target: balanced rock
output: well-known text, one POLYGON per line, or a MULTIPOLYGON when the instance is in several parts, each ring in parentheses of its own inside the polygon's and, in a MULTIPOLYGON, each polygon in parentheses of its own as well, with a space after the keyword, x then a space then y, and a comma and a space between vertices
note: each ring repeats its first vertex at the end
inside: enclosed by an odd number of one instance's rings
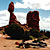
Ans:
POLYGON ((17 23, 17 21, 16 17, 13 12, 14 10, 14 3, 12 1, 9 5, 8 10, 10 12, 10 16, 9 25, 13 23, 17 23))
POLYGON ((14 10, 14 3, 12 1, 9 5, 8 10, 9 12, 13 12, 14 10))

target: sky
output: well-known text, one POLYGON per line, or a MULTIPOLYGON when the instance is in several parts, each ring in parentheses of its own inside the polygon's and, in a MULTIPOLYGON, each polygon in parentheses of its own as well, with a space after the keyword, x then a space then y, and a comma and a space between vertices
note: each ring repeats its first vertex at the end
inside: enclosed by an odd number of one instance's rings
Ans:
POLYGON ((43 29, 48 30, 50 30, 50 0, 0 0, 0 27, 3 26, 5 26, 9 24, 10 13, 8 11, 8 7, 11 1, 15 2, 14 3, 14 6, 15 8, 13 13, 15 14, 18 21, 20 21, 21 24, 26 24, 26 17, 28 12, 31 11, 35 11, 35 10, 39 11, 39 15, 40 19, 39 24, 41 30, 45 30, 43 29))

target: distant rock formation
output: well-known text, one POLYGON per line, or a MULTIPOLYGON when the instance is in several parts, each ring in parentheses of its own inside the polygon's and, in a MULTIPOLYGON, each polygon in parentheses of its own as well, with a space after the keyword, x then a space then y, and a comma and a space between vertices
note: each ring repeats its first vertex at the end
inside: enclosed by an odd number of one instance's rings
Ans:
POLYGON ((39 27, 39 19, 40 21, 39 16, 39 12, 38 11, 34 11, 32 12, 31 10, 29 13, 28 11, 27 18, 27 22, 28 26, 33 28, 34 29, 39 31, 40 30, 39 27))

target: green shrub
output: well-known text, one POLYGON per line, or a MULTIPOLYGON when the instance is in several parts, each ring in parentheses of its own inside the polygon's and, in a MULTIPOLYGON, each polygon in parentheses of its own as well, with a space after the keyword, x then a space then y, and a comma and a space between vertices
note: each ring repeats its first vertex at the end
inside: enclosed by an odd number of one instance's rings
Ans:
POLYGON ((30 38, 29 39, 30 33, 29 31, 25 31, 24 38, 24 39, 29 40, 30 38))
POLYGON ((41 35, 39 31, 37 30, 31 29, 30 31, 30 35, 37 38, 40 37, 41 37, 41 35))
POLYGON ((32 40, 36 38, 32 36, 31 36, 29 36, 32 40))
POLYGON ((24 34, 24 30, 18 25, 14 23, 12 24, 7 28, 5 28, 5 30, 6 34, 7 34, 13 38, 21 39, 25 36, 23 36, 24 34))
POLYGON ((40 37, 43 39, 48 39, 48 37, 44 35, 40 37))
POLYGON ((50 31, 47 31, 45 34, 45 36, 49 37, 50 39, 50 31))

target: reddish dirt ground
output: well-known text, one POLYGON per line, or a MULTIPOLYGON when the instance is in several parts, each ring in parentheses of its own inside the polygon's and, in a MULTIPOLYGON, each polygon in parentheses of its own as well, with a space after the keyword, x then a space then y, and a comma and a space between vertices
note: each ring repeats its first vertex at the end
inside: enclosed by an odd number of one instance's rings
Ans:
POLYGON ((7 39, 5 38, 9 36, 0 34, 0 50, 50 50, 50 39, 43 41, 44 42, 45 42, 49 45, 45 48, 28 48, 26 49, 16 48, 15 42, 19 42, 19 43, 23 40, 17 40, 7 39))

